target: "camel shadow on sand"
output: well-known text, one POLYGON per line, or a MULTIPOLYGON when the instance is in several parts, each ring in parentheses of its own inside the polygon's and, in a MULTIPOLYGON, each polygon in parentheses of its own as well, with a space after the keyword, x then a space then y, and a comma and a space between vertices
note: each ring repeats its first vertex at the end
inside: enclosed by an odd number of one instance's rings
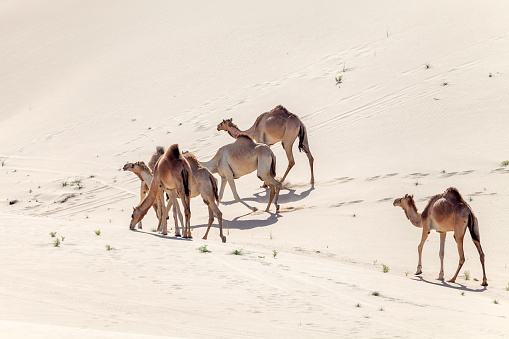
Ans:
MULTIPOLYGON (((260 213, 261 216, 265 216, 266 214, 270 214, 266 219, 246 220, 241 219, 251 214, 254 212, 250 212, 240 216, 234 218, 230 220, 223 218, 223 233, 228 229, 247 230, 255 228, 264 227, 272 225, 276 223, 281 216, 282 215, 270 212, 261 212, 259 211, 254 213, 260 213)), ((206 229, 208 226, 208 224, 204 224, 200 225, 191 226, 193 230, 202 228, 206 229)), ((218 227, 216 219, 212 225, 212 228, 218 227)))
MULTIPOLYGON (((280 192, 278 200, 278 204, 285 203, 289 203, 299 201, 304 199, 309 196, 309 195, 315 188, 313 183, 310 188, 297 194, 295 189, 282 187, 280 192), (288 193, 284 192, 288 190, 288 193)), ((242 198, 246 201, 251 201, 261 203, 267 203, 269 199, 269 189, 267 188, 265 192, 253 193, 254 197, 242 198)), ((234 200, 231 200, 229 201, 221 201, 221 204, 228 205, 234 204, 238 201, 234 200)))
POLYGON ((416 276, 411 279, 413 280, 422 282, 433 285, 446 287, 449 288, 462 291, 475 292, 482 292, 486 290, 488 286, 481 286, 478 288, 474 289, 466 287, 466 285, 461 284, 457 282, 453 283, 450 283, 444 280, 444 281, 437 280, 435 281, 430 281, 425 279, 421 276, 416 276))

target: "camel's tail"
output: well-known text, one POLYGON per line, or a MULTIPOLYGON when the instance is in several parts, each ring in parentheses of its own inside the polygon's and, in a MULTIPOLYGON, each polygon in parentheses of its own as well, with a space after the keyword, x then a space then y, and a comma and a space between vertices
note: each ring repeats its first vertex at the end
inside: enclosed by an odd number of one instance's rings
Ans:
POLYGON ((153 172, 155 167, 155 166, 160 157, 165 153, 164 147, 160 146, 156 146, 156 151, 152 156, 149 162, 148 166, 153 172))
POLYGON ((478 223, 477 219, 471 211, 468 217, 468 228, 470 232, 471 236, 474 241, 480 242, 480 236, 478 223))
POLYGON ((276 174, 276 158, 275 156, 271 151, 272 159, 270 171, 271 175, 275 178, 276 174))
POLYGON ((185 195, 188 196, 190 195, 189 178, 189 173, 187 170, 183 169, 181 173, 183 179, 184 191, 185 195))
POLYGON ((310 152, 308 144, 307 135, 307 131, 303 123, 301 122, 299 133, 298 138, 299 136, 299 143, 298 147, 300 152, 305 151, 303 152, 308 153, 310 152))
POLYGON ((217 180, 211 175, 209 175, 209 179, 212 185, 213 192, 214 196, 216 202, 219 203, 218 188, 217 184, 217 180))

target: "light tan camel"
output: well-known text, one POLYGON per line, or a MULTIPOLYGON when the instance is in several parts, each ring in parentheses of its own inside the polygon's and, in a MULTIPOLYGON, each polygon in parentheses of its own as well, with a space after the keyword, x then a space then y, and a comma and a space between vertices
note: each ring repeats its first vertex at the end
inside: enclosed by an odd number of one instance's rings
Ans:
MULTIPOLYGON (((123 168, 124 171, 128 171, 132 172, 141 180, 140 191, 140 204, 147 194, 153 177, 151 169, 142 161, 134 163, 126 163, 123 168)), ((161 203, 160 197, 156 198, 156 202, 153 206, 159 221, 158 230, 161 225, 161 217, 160 213, 161 211, 159 207, 161 203)), ((142 223, 141 220, 138 224, 138 228, 142 230, 142 223)))
POLYGON ((438 280, 444 280, 444 272, 443 268, 444 250, 446 236, 446 232, 453 231, 457 245, 459 254, 459 264, 456 272, 453 278, 448 282, 455 282, 459 272, 465 260, 463 246, 463 240, 467 228, 469 229, 472 239, 479 253, 483 272, 483 277, 482 286, 488 286, 487 281, 484 263, 485 256, 481 248, 478 222, 470 207, 462 198, 457 189, 450 187, 444 193, 433 196, 430 200, 421 214, 418 213, 412 195, 406 195, 402 198, 394 200, 393 205, 402 207, 407 217, 414 226, 423 228, 421 241, 418 247, 418 252, 419 258, 416 275, 422 274, 421 256, 423 247, 430 231, 433 229, 440 233, 440 250, 439 255, 441 263, 441 268, 438 280))
MULTIPOLYGON (((182 155, 176 143, 168 149, 155 165, 153 177, 148 194, 138 206, 134 208, 132 218, 130 225, 130 229, 134 229, 135 225, 145 216, 148 210, 155 202, 158 195, 162 195, 164 190, 176 190, 176 194, 169 194, 173 204, 177 204, 176 197, 179 193, 184 207, 185 217, 184 238, 191 238, 190 221, 191 214, 190 207, 190 183, 192 179, 192 172, 189 164, 182 155)), ((167 226, 166 217, 162 218, 161 230, 163 234, 167 235, 167 226)), ((161 206, 163 216, 168 214, 163 202, 161 206)), ((180 236, 178 227, 176 227, 176 236, 180 236)))
POLYGON ((263 181, 269 186, 270 192, 270 196, 266 211, 269 211, 270 205, 273 200, 277 213, 280 207, 277 203, 281 183, 275 180, 276 159, 273 153, 267 145, 256 143, 248 136, 244 135, 238 135, 235 142, 221 147, 210 161, 200 163, 213 173, 218 173, 221 177, 221 187, 219 195, 219 200, 221 200, 225 189, 226 182, 228 182, 232 190, 235 200, 240 202, 250 209, 256 212, 256 208, 250 206, 240 198, 237 192, 234 179, 250 173, 256 170, 258 178, 263 181))
MULTIPOLYGON (((209 214, 208 227, 203 239, 207 239, 209 231, 214 220, 214 215, 218 219, 221 241, 226 243, 226 238, 223 234, 222 225, 222 214, 215 202, 219 202, 217 180, 210 172, 210 171, 201 165, 193 153, 186 152, 182 155, 188 162, 191 168, 192 174, 192 179, 190 183, 190 199, 200 195, 208 208, 209 214)), ((153 155, 150 164, 154 165, 162 154, 164 154, 164 148, 158 146, 155 153, 153 155)), ((181 214, 178 205, 173 205, 174 209, 174 216, 176 227, 178 227, 178 223, 175 214, 176 212, 182 224, 183 223, 181 214)), ((167 208, 168 212, 172 205, 172 201, 170 200, 167 208)), ((146 168, 145 173, 150 169, 146 168)))
POLYGON ((247 135, 258 143, 263 143, 270 146, 281 141, 283 147, 286 153, 289 163, 281 182, 283 182, 291 169, 295 164, 292 148, 295 140, 299 136, 299 151, 304 151, 308 158, 311 171, 311 183, 314 184, 314 176, 313 165, 314 159, 310 151, 306 129, 304 125, 297 115, 291 113, 280 104, 270 111, 262 114, 258 117, 253 125, 248 130, 242 131, 232 122, 232 119, 223 120, 217 127, 218 131, 223 130, 227 131, 232 137, 236 138, 241 134, 247 135))

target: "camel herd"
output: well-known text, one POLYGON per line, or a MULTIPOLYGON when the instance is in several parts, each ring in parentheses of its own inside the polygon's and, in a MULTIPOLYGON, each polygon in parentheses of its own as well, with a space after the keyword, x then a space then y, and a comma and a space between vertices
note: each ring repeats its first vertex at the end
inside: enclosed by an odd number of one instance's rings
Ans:
MULTIPOLYGON (((281 185, 295 163, 292 150, 295 139, 299 138, 299 150, 304 151, 308 158, 311 172, 311 183, 314 184, 313 157, 310 151, 306 128, 297 116, 280 105, 270 111, 260 115, 249 129, 242 131, 230 119, 224 120, 216 127, 218 131, 225 130, 234 138, 234 142, 221 147, 210 161, 200 162, 193 153, 186 152, 182 153, 177 144, 171 146, 165 151, 159 145, 147 166, 144 162, 128 163, 124 166, 124 170, 134 172, 141 180, 140 195, 142 200, 133 210, 129 229, 142 226, 141 221, 149 209, 153 207, 159 220, 158 231, 167 235, 167 215, 172 206, 175 225, 175 236, 181 236, 178 221, 182 224, 182 237, 191 238, 190 220, 191 216, 190 198, 201 196, 209 211, 208 227, 203 239, 206 239, 215 216, 217 218, 222 242, 227 242, 222 229, 222 215, 219 206, 227 181, 235 199, 253 211, 258 210, 242 200, 236 190, 235 179, 256 171, 258 177, 268 187, 270 192, 268 205, 265 211, 269 211, 270 206, 273 201, 277 212, 279 212, 278 198, 281 185), (276 158, 269 146, 281 141, 288 159, 288 166, 281 182, 275 179, 276 158), (177 200, 180 196, 184 208, 185 224, 177 200), (218 185, 215 172, 221 177, 221 187, 218 194, 218 185), (169 199, 166 206, 164 197, 165 191, 169 199)), ((446 232, 453 231, 459 254, 459 264, 454 277, 448 281, 454 283, 465 260, 463 248, 463 241, 467 228, 479 253, 483 272, 482 286, 487 286, 484 262, 484 255, 480 242, 478 222, 470 207, 461 196, 457 189, 450 187, 443 193, 432 197, 421 214, 419 214, 412 196, 408 195, 394 201, 393 205, 403 208, 406 216, 414 226, 422 228, 422 237, 418 249, 419 258, 416 275, 422 274, 421 254, 424 244, 431 230, 440 232, 440 250, 439 254, 441 265, 439 279, 444 280, 443 262, 446 232)))

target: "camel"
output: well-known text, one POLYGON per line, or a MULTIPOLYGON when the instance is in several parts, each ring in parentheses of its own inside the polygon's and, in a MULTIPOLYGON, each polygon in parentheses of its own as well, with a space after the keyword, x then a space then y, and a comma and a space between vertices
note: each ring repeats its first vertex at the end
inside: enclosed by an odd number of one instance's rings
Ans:
POLYGON ((201 165, 205 167, 212 173, 218 173, 221 177, 221 187, 219 195, 219 202, 222 198, 226 183, 228 182, 236 201, 240 202, 253 211, 258 209, 249 205, 240 198, 237 192, 234 179, 239 178, 256 170, 258 178, 263 181, 269 186, 270 192, 269 202, 265 211, 269 211, 270 205, 273 200, 277 213, 280 207, 277 203, 281 183, 275 179, 276 158, 270 148, 266 145, 260 143, 256 143, 247 135, 240 134, 233 143, 224 146, 220 148, 212 159, 207 162, 201 162, 201 165))
POLYGON ((469 205, 465 202, 456 188, 450 187, 444 193, 433 196, 429 201, 421 215, 418 212, 412 195, 406 195, 402 198, 395 200, 392 205, 402 207, 407 217, 413 225, 423 229, 421 241, 418 247, 418 252, 419 258, 416 275, 422 274, 421 256, 423 247, 428 235, 432 229, 440 233, 440 250, 439 255, 441 263, 441 268, 438 279, 444 281, 444 275, 443 264, 446 233, 453 230, 459 253, 459 264, 455 274, 449 281, 454 283, 465 260, 463 248, 463 240, 467 228, 469 229, 472 239, 479 253, 483 272, 483 277, 482 286, 488 286, 485 270, 484 262, 485 256, 481 247, 478 222, 469 205))
MULTIPOLYGON (((215 201, 219 202, 217 180, 210 172, 210 171, 201 165, 195 156, 195 155, 189 152, 184 152, 183 156, 188 162, 191 168, 192 174, 192 179, 190 183, 190 199, 200 195, 208 208, 209 214, 208 227, 203 239, 207 241, 208 234, 215 216, 218 220, 221 241, 226 243, 226 238, 223 234, 222 225, 222 214, 215 201)), ((164 148, 158 146, 148 166, 155 166, 155 164, 159 158, 164 152, 164 148)), ((182 216, 177 205, 173 205, 175 222, 178 228, 175 212, 177 213, 182 223, 182 216)), ((146 172, 151 170, 145 167, 144 172, 145 178, 152 175, 146 172)), ((170 198, 167 209, 168 212, 172 204, 172 202, 170 198)))
MULTIPOLYGON (((141 180, 140 193, 140 204, 147 194, 153 177, 151 169, 142 161, 134 163, 126 163, 123 168, 124 171, 129 171, 134 173, 141 180)), ((160 228, 161 220, 160 213, 160 209, 159 207, 161 203, 160 199, 158 198, 153 206, 157 216, 159 220, 158 228, 160 228)), ((142 223, 141 220, 138 224, 138 228, 142 230, 142 223)))
POLYGON ((218 131, 223 130, 227 131, 233 138, 237 138, 240 134, 249 136, 249 137, 259 143, 263 143, 269 146, 281 141, 282 146, 286 153, 289 163, 281 182, 283 182, 291 169, 295 164, 294 158, 292 150, 294 141, 299 137, 299 151, 304 151, 308 157, 311 173, 311 184, 314 184, 314 176, 313 165, 314 159, 310 151, 306 129, 304 125, 297 115, 291 113, 280 104, 273 109, 258 116, 254 124, 248 130, 242 131, 232 122, 232 119, 223 120, 217 127, 218 131))
MULTIPOLYGON (((145 216, 148 210, 154 203, 158 196, 162 196, 164 190, 174 190, 178 194, 169 194, 173 205, 177 204, 176 196, 179 194, 184 207, 185 219, 185 227, 183 227, 184 238, 191 238, 190 221, 191 214, 190 207, 190 183, 192 179, 192 172, 189 164, 180 151, 178 145, 172 145, 156 163, 153 174, 153 178, 147 195, 139 205, 133 209, 132 219, 130 225, 130 229, 134 229, 135 225, 145 216)), ((167 228, 166 217, 161 217, 161 233, 167 235, 167 228)), ((167 216, 167 211, 164 202, 161 206, 162 216, 167 216)), ((180 236, 179 231, 177 224, 176 231, 176 236, 180 236)))

